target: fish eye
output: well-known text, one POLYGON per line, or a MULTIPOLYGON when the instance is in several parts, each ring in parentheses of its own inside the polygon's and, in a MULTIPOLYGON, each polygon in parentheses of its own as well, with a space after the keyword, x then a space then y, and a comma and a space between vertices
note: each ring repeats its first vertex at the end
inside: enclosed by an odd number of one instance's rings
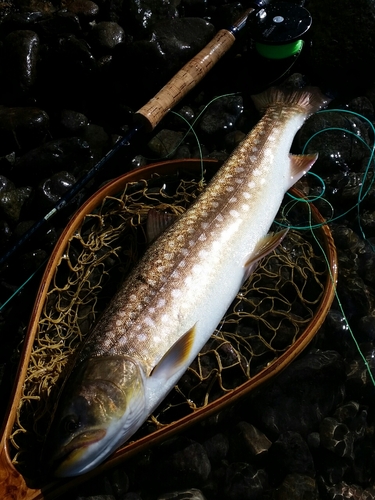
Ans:
POLYGON ((61 425, 62 429, 65 433, 70 434, 76 431, 80 426, 80 422, 79 418, 75 415, 68 415, 62 420, 61 425))

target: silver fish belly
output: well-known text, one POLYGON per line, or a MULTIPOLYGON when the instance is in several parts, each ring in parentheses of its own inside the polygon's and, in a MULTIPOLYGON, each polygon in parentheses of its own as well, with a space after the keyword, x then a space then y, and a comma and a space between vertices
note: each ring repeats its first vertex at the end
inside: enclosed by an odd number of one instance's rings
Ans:
POLYGON ((267 234, 286 192, 315 162, 317 155, 293 156, 289 152, 295 134, 309 115, 328 103, 317 89, 304 90, 285 93, 277 89, 270 90, 254 98, 254 103, 266 112, 257 125, 227 160, 195 203, 154 242, 113 299, 82 348, 75 367, 66 384, 49 434, 47 456, 57 476, 79 475, 95 467, 135 432, 176 383, 208 339, 225 313, 246 277, 250 274, 258 260, 275 248, 283 238, 285 231, 274 235, 267 234))

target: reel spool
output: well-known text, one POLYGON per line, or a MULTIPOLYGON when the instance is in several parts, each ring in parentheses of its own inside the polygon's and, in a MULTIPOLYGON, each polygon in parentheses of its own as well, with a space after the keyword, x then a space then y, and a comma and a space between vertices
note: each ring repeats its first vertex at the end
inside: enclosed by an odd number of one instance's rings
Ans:
POLYGON ((275 3, 271 3, 257 10, 248 18, 246 26, 251 46, 255 64, 259 64, 260 73, 260 80, 266 84, 274 83, 288 72, 299 58, 303 50, 304 44, 304 38, 312 23, 312 18, 308 10, 300 6, 285 2, 275 3))

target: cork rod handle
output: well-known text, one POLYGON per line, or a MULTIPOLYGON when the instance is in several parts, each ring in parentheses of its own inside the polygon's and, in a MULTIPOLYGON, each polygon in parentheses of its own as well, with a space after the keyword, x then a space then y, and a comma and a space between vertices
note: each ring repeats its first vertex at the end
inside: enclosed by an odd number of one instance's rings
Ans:
POLYGON ((223 55, 228 51, 235 41, 234 35, 229 30, 221 29, 215 36, 203 49, 178 71, 174 77, 146 104, 135 113, 135 120, 145 126, 148 131, 152 130, 168 112, 172 108, 203 78, 223 55))

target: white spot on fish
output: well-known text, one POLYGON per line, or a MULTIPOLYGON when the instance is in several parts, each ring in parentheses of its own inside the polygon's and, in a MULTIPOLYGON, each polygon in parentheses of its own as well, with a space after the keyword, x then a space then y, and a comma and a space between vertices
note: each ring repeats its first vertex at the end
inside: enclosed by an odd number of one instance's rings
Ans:
POLYGON ((233 197, 229 199, 229 203, 233 203, 237 202, 237 197, 233 197))
POLYGON ((164 298, 160 298, 158 301, 157 306, 159 308, 164 306, 166 302, 164 298))
POLYGON ((257 156, 253 155, 252 154, 249 158, 249 159, 251 162, 255 162, 257 160, 257 156))
POLYGON ((116 320, 116 325, 117 327, 121 327, 122 325, 122 321, 120 320, 116 320))
POLYGON ((165 266, 159 266, 155 269, 157 269, 157 271, 161 273, 162 272, 165 270, 165 266))
POLYGON ((247 192, 244 192, 242 193, 244 198, 246 199, 250 199, 251 198, 251 194, 247 192))
POLYGON ((231 210, 230 213, 231 216, 235 218, 238 218, 240 214, 235 210, 231 210))
POLYGON ((263 185, 266 183, 266 179, 264 178, 263 177, 260 181, 260 184, 263 185))
POLYGON ((237 184, 241 184, 243 181, 244 180, 240 178, 236 178, 235 181, 237 184))
POLYGON ((169 320, 169 316, 165 314, 164 313, 161 317, 161 321, 164 323, 168 322, 169 320))
POLYGON ((195 241, 193 240, 189 240, 189 242, 188 242, 190 247, 194 246, 195 245, 195 241))
POLYGON ((219 205, 219 203, 215 201, 212 202, 212 207, 215 208, 217 208, 219 205))
POLYGON ((256 183, 254 181, 250 181, 248 184, 248 186, 251 190, 252 189, 256 187, 256 183))
POLYGON ((245 170, 244 169, 243 167, 238 166, 235 168, 235 172, 237 173, 241 173, 245 170))
POLYGON ((233 192, 234 191, 234 187, 232 186, 227 186, 226 189, 227 192, 233 192))
POLYGON ((249 205, 245 204, 243 204, 242 207, 241 207, 243 211, 247 212, 249 209, 250 208, 249 205))
POLYGON ((204 249, 202 249, 201 251, 200 249, 198 256, 199 254, 199 257, 203 258, 207 257, 208 253, 208 251, 204 249))
POLYGON ((254 176, 258 176, 261 175, 262 172, 261 169, 257 168, 253 170, 253 174, 254 176))
POLYGON ((151 317, 147 316, 144 320, 144 322, 147 326, 151 327, 155 326, 155 324, 151 317))
POLYGON ((173 258, 173 254, 171 253, 166 253, 165 252, 164 257, 166 260, 171 260, 173 258))
POLYGON ((135 294, 131 294, 133 295, 130 295, 129 299, 132 301, 134 301, 138 298, 137 297, 135 294))
POLYGON ((205 234, 206 233, 202 233, 199 237, 199 239, 198 237, 199 241, 205 241, 207 238, 205 234))
POLYGON ((180 289, 173 289, 171 293, 172 297, 177 298, 180 296, 181 296, 182 293, 180 289))
POLYGON ((181 251, 182 255, 187 256, 189 254, 189 250, 185 248, 182 248, 181 251))
POLYGON ((203 229, 207 229, 209 225, 207 222, 205 222, 201 223, 202 230, 203 229))
POLYGON ((152 315, 155 311, 155 308, 154 307, 150 307, 149 310, 149 311, 152 315))
MULTIPOLYGON (((141 335, 140 333, 137 337, 137 340, 141 342, 143 342, 147 340, 147 335, 143 333, 141 335)), ((138 325, 139 327, 141 326, 139 325, 138 325)))
POLYGON ((221 222, 224 220, 224 216, 223 218, 222 214, 218 214, 216 218, 217 221, 221 222))

